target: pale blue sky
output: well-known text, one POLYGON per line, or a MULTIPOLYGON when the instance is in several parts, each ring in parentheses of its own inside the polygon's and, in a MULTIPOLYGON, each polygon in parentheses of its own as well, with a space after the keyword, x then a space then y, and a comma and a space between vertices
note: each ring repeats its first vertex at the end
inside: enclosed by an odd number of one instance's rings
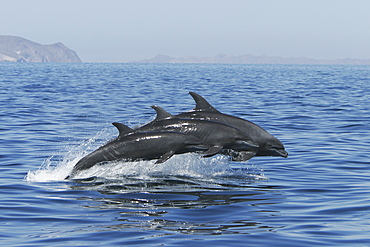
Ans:
POLYGON ((370 59, 370 0, 198 0, 139 0, 133 1, 115 0, 0 0, 0 34, 20 36, 42 44, 62 42, 71 49, 75 50, 84 62, 125 62, 152 57, 159 53, 175 57, 184 56, 213 56, 218 54, 284 56, 301 56, 322 59, 353 58, 363 58, 370 59))

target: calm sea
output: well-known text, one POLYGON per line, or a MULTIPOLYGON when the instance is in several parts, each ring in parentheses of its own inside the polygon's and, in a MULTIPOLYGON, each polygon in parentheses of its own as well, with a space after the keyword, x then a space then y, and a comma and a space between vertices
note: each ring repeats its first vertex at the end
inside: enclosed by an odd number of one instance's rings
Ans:
POLYGON ((1 63, 0 68, 0 242, 3 246, 205 246, 370 246, 370 66, 234 65, 174 64, 31 64, 1 63), (188 91, 196 91, 222 112, 253 121, 281 140, 290 156, 286 159, 279 157, 256 157, 246 162, 231 162, 222 155, 204 159, 195 154, 178 155, 163 164, 148 162, 113 163, 92 168, 84 173, 84 177, 71 181, 63 180, 78 160, 118 134, 111 122, 121 122, 133 127, 150 121, 156 116, 150 105, 156 104, 175 114, 193 109, 194 103, 188 91))

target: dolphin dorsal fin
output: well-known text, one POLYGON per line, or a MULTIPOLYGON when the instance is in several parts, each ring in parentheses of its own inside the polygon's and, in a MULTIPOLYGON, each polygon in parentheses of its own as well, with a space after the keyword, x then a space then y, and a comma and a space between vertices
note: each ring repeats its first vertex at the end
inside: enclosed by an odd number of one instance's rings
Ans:
POLYGON ((121 123, 115 122, 111 123, 118 129, 119 133, 119 137, 126 135, 129 133, 133 132, 134 130, 126 125, 125 125, 121 123))
POLYGON ((169 119, 174 117, 173 115, 166 111, 162 108, 156 105, 152 105, 151 107, 156 111, 157 115, 154 121, 158 121, 166 119, 169 119))
POLYGON ((192 96, 196 103, 196 107, 192 110, 195 111, 202 111, 211 112, 215 112, 219 113, 219 111, 210 104, 209 104, 207 100, 206 100, 201 96, 198 94, 193 92, 189 92, 190 95, 192 96))

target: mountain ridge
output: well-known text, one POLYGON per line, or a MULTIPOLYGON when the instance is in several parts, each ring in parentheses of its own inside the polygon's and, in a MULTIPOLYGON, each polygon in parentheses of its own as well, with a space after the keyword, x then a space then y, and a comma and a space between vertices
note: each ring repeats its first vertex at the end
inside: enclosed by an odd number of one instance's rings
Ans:
POLYGON ((76 52, 70 49, 60 42, 53 44, 43 45, 27 39, 20 37, 16 36, 4 35, 0 35, 0 62, 75 62, 79 63, 82 62, 78 56, 76 52))
POLYGON ((331 65, 329 64, 338 65, 370 65, 370 59, 354 59, 350 58, 340 59, 317 59, 302 57, 291 57, 269 56, 257 56, 249 54, 241 55, 240 56, 223 54, 219 54, 213 57, 190 56, 182 57, 173 57, 161 54, 159 54, 154 57, 149 59, 144 59, 131 62, 136 63, 213 63, 236 64, 310 64, 315 65, 313 64, 331 65))

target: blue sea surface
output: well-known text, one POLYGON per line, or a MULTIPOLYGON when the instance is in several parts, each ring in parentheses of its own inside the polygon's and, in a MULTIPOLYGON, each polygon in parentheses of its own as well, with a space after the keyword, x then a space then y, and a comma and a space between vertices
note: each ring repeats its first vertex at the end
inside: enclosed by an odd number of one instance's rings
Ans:
POLYGON ((81 64, 0 63, 0 243, 4 246, 281 246, 370 246, 370 66, 179 64, 81 64), (116 162, 91 168, 74 180, 64 180, 79 159, 119 134, 111 122, 121 122, 133 127, 146 123, 154 119, 155 113, 150 106, 156 104, 175 114, 190 110, 196 105, 188 91, 198 92, 221 112, 243 118, 256 123, 281 140, 289 154, 287 159, 280 157, 255 157, 246 162, 235 162, 222 155, 202 159, 198 154, 177 155, 161 165, 154 161, 116 162))

